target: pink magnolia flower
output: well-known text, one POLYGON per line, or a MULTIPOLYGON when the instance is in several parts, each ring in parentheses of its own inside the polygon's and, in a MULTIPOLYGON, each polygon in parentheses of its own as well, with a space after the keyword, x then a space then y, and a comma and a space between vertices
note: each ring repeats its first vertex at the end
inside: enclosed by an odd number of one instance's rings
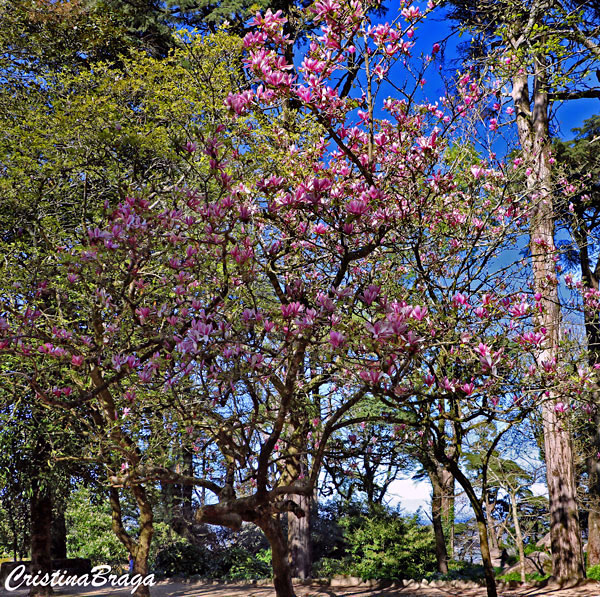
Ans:
POLYGON ((470 383, 466 383, 461 386, 466 395, 469 396, 474 392, 475 386, 472 382, 470 383))
POLYGON ((428 311, 427 307, 423 307, 418 305, 412 309, 411 316, 413 318, 419 321, 422 321, 425 317, 426 316, 428 311))
POLYGON ((72 355, 71 362, 73 366, 77 367, 81 366, 84 362, 84 357, 80 355, 72 355))
POLYGON ((417 19, 420 15, 420 8, 413 5, 407 8, 403 8, 401 12, 401 15, 407 20, 411 21, 417 19))
POLYGON ((343 345, 345 341, 345 338, 343 334, 339 332, 332 330, 330 334, 329 342, 333 348, 337 348, 343 345))
POLYGON ((347 212, 354 215, 360 216, 365 214, 369 211, 369 207, 366 201, 353 199, 348 204, 346 208, 347 212))
POLYGON ((380 286, 370 285, 364 293, 363 298, 364 302, 368 305, 371 305, 378 296, 380 292, 380 286))
POLYGON ((455 306, 461 305, 466 306, 468 306, 468 302, 466 297, 461 293, 457 293, 453 298, 452 301, 455 306))
POLYGON ((486 169, 478 165, 472 165, 470 169, 471 173, 476 180, 486 175, 486 169))
POLYGON ((283 317, 287 319, 296 317, 298 314, 304 310, 304 306, 298 302, 292 302, 286 305, 281 305, 281 313, 283 317))
POLYGON ((135 312, 139 319, 140 323, 142 323, 143 324, 150 314, 150 309, 147 307, 140 307, 135 310, 135 312))
POLYGON ((430 387, 435 383, 435 379, 433 375, 429 374, 428 374, 423 377, 423 379, 424 383, 429 387, 430 387))

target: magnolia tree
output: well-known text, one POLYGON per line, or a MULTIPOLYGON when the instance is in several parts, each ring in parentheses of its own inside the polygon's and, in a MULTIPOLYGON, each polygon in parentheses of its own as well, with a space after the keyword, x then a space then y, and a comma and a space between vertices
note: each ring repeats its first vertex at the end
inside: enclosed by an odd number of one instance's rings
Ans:
MULTIPOLYGON (((404 7, 396 23, 373 26, 366 17, 367 2, 318 2, 307 12, 322 29, 312 40, 296 75, 285 57, 288 44, 281 14, 258 15, 244 41, 250 84, 243 93, 230 93, 220 123, 207 127, 186 145, 195 167, 194 187, 183 180, 160 196, 137 193, 47 251, 25 258, 24 249, 6 258, 27 262, 2 294, 1 349, 19 360, 18 373, 42 403, 88 422, 89 458, 100 459, 108 470, 114 530, 135 559, 135 572, 145 574, 154 525, 148 489, 157 482, 193 485, 213 496, 195 512, 197 521, 237 528, 246 520, 263 529, 272 547, 275 587, 279 597, 294 595, 285 540, 279 521, 282 511, 305 515, 294 496, 312 495, 330 437, 353 423, 353 409, 367 398, 382 397, 391 410, 413 403, 416 418, 430 416, 431 408, 418 406, 441 388, 452 400, 436 402, 439 416, 488 416, 506 391, 503 375, 521 348, 540 347, 545 330, 530 331, 525 299, 498 281, 506 277, 497 260, 503 248, 516 241, 528 207, 508 191, 507 172, 494 156, 468 142, 485 99, 467 74, 458 81, 455 96, 419 104, 424 75, 409 66, 414 36, 421 15, 417 7, 404 7), (180 448, 212 456, 205 474, 180 475, 174 466, 180 448), (131 490, 139 509, 139 533, 135 539, 123 527, 118 489, 131 490)), ((439 49, 436 44, 420 61, 424 68, 439 49)), ((489 595, 496 594, 490 566, 486 572, 489 595)))

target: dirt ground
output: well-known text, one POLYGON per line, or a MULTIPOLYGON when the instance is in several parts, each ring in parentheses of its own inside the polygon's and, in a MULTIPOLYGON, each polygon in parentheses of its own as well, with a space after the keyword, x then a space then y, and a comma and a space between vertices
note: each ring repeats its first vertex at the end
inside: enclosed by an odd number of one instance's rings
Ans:
MULTIPOLYGON (((298 597, 485 597, 486 593, 485 588, 473 589, 445 587, 428 588, 376 589, 361 587, 298 586, 296 590, 298 597)), ((196 584, 177 582, 160 582, 151 589, 151 597, 276 597, 272 587, 247 584, 196 584)), ((571 588, 560 588, 552 586, 542 587, 528 587, 510 588, 499 590, 499 597, 600 597, 600 583, 589 581, 587 583, 571 588)), ((55 589, 55 595, 77 595, 81 597, 101 597, 108 596, 123 597, 131 594, 131 589, 119 589, 108 587, 95 590, 81 588, 55 589)), ((0 591, 0 596, 5 597, 13 596, 22 597, 27 595, 26 589, 9 592, 2 587, 0 591)))

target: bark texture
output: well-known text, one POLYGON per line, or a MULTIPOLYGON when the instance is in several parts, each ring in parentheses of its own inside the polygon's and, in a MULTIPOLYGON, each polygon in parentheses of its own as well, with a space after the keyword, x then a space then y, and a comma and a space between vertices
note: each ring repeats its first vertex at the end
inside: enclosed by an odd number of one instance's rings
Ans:
MULTIPOLYGON (((538 326, 546 329, 546 342, 538 357, 538 367, 543 368, 557 362, 559 357, 560 309, 555 261, 554 228, 554 218, 551 192, 552 184, 549 137, 549 117, 545 58, 538 54, 535 58, 534 86, 532 100, 529 91, 528 78, 526 72, 514 76, 512 93, 517 113, 517 124, 520 144, 530 169, 527 184, 531 205, 530 226, 530 245, 532 260, 534 290, 542 295, 542 311, 537 318, 538 326)), ((562 396, 551 390, 542 407, 542 418, 551 522, 551 544, 553 563, 553 577, 560 582, 582 579, 585 575, 576 492, 574 463, 571 436, 565 420, 556 412, 555 406, 562 396)))
POLYGON ((67 533, 64 508, 62 504, 61 507, 55 510, 52 522, 52 557, 58 559, 63 559, 67 558, 67 533))
POLYGON ((494 571, 488 538, 488 531, 485 511, 480 500, 475 491, 473 486, 469 480, 462 472, 455 461, 448 461, 448 466, 454 477, 459 483, 465 492, 474 511, 479 537, 481 554, 487 593, 487 597, 497 597, 497 591, 494 571))
POLYGON ((521 582, 526 583, 525 557, 523 538, 520 525, 518 514, 517 497, 515 491, 510 492, 512 518, 515 529, 515 535, 519 558, 519 566, 521 582))
POLYGON ((272 552, 273 582, 277 597, 296 597, 292 582, 291 568, 289 564, 289 558, 287 542, 280 523, 279 516, 268 516, 257 521, 257 525, 262 529, 269 542, 272 552))
POLYGON ((454 534, 455 512, 455 479, 452 473, 446 469, 441 468, 442 490, 442 518, 444 526, 444 531, 447 539, 448 555, 451 560, 454 556, 454 534))
POLYGON ((445 574, 448 572, 448 553, 444 528, 444 507, 443 509, 444 493, 443 483, 440 476, 436 474, 429 474, 432 485, 432 520, 434 532, 436 559, 438 572, 445 574))
MULTIPOLYGON (((52 539, 51 535, 52 519, 52 497, 49 488, 40 484, 36 479, 32 483, 33 492, 30 503, 31 525, 31 571, 34 575, 39 571, 42 575, 52 573, 52 539)), ((53 592, 51 587, 30 587, 29 597, 51 595, 53 592)))
POLYGON ((288 533, 289 557, 292 576, 297 578, 306 579, 311 577, 312 550, 310 533, 311 529, 311 518, 310 514, 311 498, 305 495, 293 495, 289 498, 296 503, 305 513, 304 517, 299 517, 292 512, 288 512, 288 533))
MULTIPOLYGON (((154 530, 152 506, 144 489, 140 486, 134 486, 132 489, 139 511, 138 521, 140 528, 138 537, 136 541, 128 534, 123 525, 118 488, 110 488, 110 501, 112 513, 112 529, 134 559, 133 574, 144 576, 148 575, 148 560, 152 538, 154 530)), ((140 586, 136 592, 137 597, 149 597, 151 589, 147 586, 140 586)))

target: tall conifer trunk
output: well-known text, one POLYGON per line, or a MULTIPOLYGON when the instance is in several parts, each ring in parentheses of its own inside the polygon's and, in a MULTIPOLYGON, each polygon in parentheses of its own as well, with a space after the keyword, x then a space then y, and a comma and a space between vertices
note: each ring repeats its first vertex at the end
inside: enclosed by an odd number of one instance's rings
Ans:
POLYGON ((304 511, 305 516, 301 517, 296 516, 293 512, 288 512, 288 542, 290 554, 289 554, 292 576, 297 578, 306 579, 311 576, 311 551, 310 522, 311 518, 310 505, 311 500, 310 496, 294 494, 289 497, 293 501, 304 511))
MULTIPOLYGON (((530 218, 530 245, 532 260, 534 290, 541 295, 542 312, 537 315, 537 326, 546 329, 546 342, 538 357, 538 368, 558 362, 559 353, 560 313, 555 258, 553 206, 551 193, 552 183, 549 136, 549 114, 547 93, 546 64, 542 54, 535 57, 533 99, 529 97, 528 75, 525 71, 514 76, 512 94, 517 114, 517 123, 519 138, 524 157, 530 169, 527 179, 527 185, 532 207, 530 218)), ((560 394, 551 390, 542 406, 542 419, 550 509, 550 528, 554 578, 560 582, 582 579, 585 575, 576 493, 572 443, 567 423, 555 409, 556 403, 562 400, 560 394)))

